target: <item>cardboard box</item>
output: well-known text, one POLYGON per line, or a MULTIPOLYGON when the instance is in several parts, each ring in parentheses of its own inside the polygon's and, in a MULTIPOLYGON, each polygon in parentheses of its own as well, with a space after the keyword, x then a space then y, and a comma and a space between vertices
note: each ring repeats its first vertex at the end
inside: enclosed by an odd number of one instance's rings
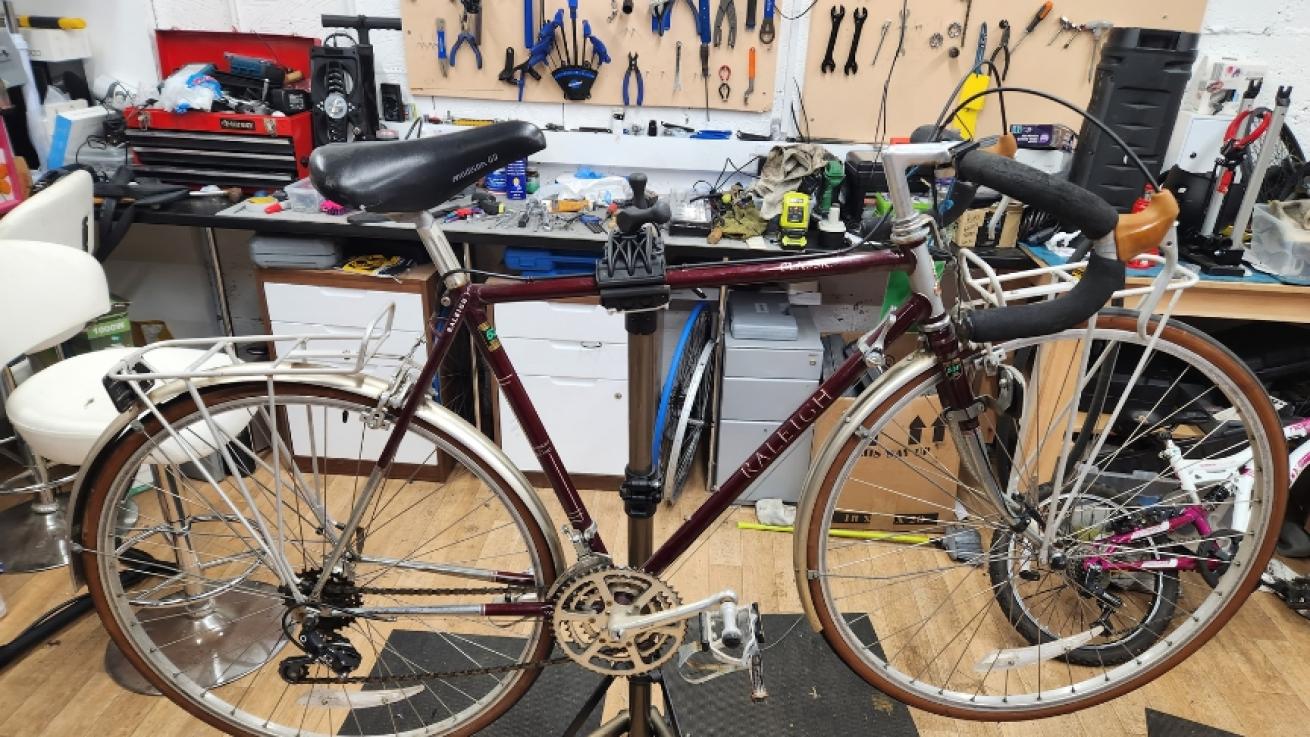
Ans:
MULTIPOLYGON (((896 531, 915 531, 935 528, 942 523, 955 521, 955 478, 959 468, 959 460, 954 443, 949 441, 947 428, 940 416, 940 402, 934 395, 917 399, 898 412, 881 437, 868 445, 841 489, 833 526, 839 528, 896 531)), ((817 454, 840 423, 841 417, 853 403, 853 399, 842 397, 817 420, 813 453, 817 454)))

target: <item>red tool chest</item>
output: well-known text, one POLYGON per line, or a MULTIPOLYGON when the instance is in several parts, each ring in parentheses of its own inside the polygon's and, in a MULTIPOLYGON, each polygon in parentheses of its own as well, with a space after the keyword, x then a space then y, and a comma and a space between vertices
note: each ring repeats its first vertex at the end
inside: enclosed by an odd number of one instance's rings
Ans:
MULTIPOLYGON (((277 189, 307 175, 307 159, 313 147, 312 115, 307 111, 286 116, 194 111, 175 113, 159 109, 129 108, 126 114, 128 145, 138 173, 165 181, 201 185, 239 186, 250 189, 277 189)), ((211 63, 221 70, 226 68, 225 52, 270 59, 289 70, 298 70, 308 77, 310 49, 319 42, 315 39, 273 35, 171 30, 159 30, 156 35, 162 78, 188 63, 211 63)))

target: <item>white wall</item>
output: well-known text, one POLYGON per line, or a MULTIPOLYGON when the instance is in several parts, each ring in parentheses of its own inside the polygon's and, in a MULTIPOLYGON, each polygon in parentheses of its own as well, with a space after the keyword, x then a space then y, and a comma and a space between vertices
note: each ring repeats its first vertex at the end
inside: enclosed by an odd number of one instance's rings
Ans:
POLYGON ((1231 56, 1249 62, 1262 62, 1268 64, 1270 73, 1258 104, 1271 104, 1274 92, 1279 84, 1293 86, 1292 106, 1289 112, 1289 124, 1303 142, 1310 138, 1310 2, 1301 0, 1210 0, 1204 21, 1200 52, 1214 56, 1231 56))

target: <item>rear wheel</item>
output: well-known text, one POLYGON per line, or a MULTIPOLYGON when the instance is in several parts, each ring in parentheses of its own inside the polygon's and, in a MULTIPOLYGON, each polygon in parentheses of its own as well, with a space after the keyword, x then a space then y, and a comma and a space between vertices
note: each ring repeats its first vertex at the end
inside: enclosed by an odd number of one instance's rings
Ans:
POLYGON ((913 706, 956 718, 1012 721, 1062 714, 1112 699, 1166 672, 1216 634, 1256 586, 1276 540, 1275 521, 1282 518, 1287 486, 1287 458, 1277 417, 1257 379, 1230 353, 1196 330, 1171 322, 1152 347, 1136 335, 1136 313, 1108 309, 1096 318, 1095 327, 999 345, 964 362, 977 396, 990 396, 980 420, 990 472, 1041 531, 1037 540, 1015 534, 996 512, 975 476, 962 466, 960 446, 940 415, 938 367, 905 379, 840 447, 831 465, 813 471, 821 482, 807 523, 806 582, 825 636, 841 658, 875 687, 913 706), (1218 583, 1213 589, 1198 570, 1208 548, 1190 524, 1169 530, 1169 522, 1188 511, 1204 515, 1232 558, 1206 571, 1218 583), (1214 469, 1191 492, 1173 469, 1214 469), (1182 455, 1172 467, 1160 455, 1172 444, 1182 455))
POLYGON ((340 565, 325 573, 325 562, 356 505, 390 425, 379 427, 375 399, 344 390, 296 383, 258 382, 203 390, 200 404, 186 395, 162 407, 167 425, 150 416, 115 445, 93 473, 80 541, 90 590, 105 628, 130 662, 171 700, 225 733, 244 735, 470 735, 490 724, 526 692, 552 649, 552 633, 542 617, 485 616, 485 605, 539 601, 557 573, 547 534, 505 478, 461 444, 455 432, 416 419, 404 435, 395 465, 366 505, 358 506, 361 522, 340 565), (136 521, 124 528, 115 513, 130 496, 140 511, 136 521), (293 601, 291 586, 308 593, 305 601, 293 601))

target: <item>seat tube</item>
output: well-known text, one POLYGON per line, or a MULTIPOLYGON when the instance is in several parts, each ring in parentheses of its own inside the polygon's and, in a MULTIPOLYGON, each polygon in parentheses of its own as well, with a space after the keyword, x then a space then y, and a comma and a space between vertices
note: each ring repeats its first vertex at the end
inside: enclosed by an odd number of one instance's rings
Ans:
POLYGON ((469 283, 469 276, 465 273, 453 273, 463 267, 436 219, 430 213, 424 212, 412 217, 420 238, 439 274, 443 275, 444 285, 449 289, 455 289, 465 286, 469 283))

